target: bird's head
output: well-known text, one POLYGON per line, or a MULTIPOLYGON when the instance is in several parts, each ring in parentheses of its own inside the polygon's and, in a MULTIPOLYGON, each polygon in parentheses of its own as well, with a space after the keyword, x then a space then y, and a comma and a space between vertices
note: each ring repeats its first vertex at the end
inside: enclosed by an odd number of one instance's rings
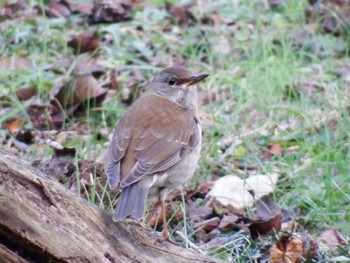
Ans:
POLYGON ((152 92, 156 92, 157 94, 186 108, 189 108, 197 104, 197 99, 196 84, 204 79, 210 75, 205 73, 194 74, 186 68, 177 66, 175 66, 166 68, 156 75, 153 79, 148 89, 152 92))

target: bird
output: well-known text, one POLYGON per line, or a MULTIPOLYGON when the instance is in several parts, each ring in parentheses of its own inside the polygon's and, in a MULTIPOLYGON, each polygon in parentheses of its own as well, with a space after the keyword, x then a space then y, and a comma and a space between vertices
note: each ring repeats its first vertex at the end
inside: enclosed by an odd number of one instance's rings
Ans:
POLYGON ((120 195, 113 216, 113 221, 119 221, 128 218, 138 220, 142 218, 145 212, 147 198, 157 197, 160 205, 163 227, 162 234, 165 240, 171 241, 169 234, 164 203, 168 192, 175 188, 180 187, 193 176, 200 156, 202 137, 198 108, 196 84, 210 75, 206 73, 193 74, 189 69, 178 66, 170 66, 157 73, 147 86, 143 95, 134 102, 121 118, 116 126, 112 139, 109 145, 105 168, 110 188, 116 188, 120 190, 120 195))

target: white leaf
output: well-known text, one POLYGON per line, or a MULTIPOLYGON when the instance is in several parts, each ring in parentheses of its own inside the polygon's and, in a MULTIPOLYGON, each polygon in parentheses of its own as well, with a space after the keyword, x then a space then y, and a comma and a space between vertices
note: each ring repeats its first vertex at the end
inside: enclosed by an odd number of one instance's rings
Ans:
POLYGON ((228 175, 221 178, 216 181, 213 188, 208 194, 208 196, 215 197, 218 201, 224 205, 231 205, 234 207, 239 209, 245 207, 249 207, 253 206, 254 202, 264 196, 267 195, 273 191, 278 179, 278 174, 274 173, 272 174, 264 175, 260 174, 256 175, 252 175, 246 179, 242 179, 235 175, 228 175))

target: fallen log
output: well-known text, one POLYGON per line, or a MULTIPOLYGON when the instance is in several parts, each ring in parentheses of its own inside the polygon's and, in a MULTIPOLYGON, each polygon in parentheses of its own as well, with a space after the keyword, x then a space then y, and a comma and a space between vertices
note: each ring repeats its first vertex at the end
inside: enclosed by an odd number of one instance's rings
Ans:
POLYGON ((27 263, 49 263, 86 262, 107 263, 150 262, 154 263, 201 262, 222 262, 190 249, 186 249, 161 240, 157 234, 134 224, 123 222, 113 222, 110 214, 80 198, 60 184, 32 168, 25 162, 0 151, 0 262, 27 263))

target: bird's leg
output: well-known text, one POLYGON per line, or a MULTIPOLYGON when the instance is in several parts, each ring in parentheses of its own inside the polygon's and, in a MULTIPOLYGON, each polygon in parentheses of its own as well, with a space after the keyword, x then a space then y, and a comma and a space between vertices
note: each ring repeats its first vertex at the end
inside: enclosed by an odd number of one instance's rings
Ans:
POLYGON ((166 195, 159 195, 159 202, 161 209, 160 216, 162 216, 163 225, 163 229, 162 234, 164 239, 171 242, 171 240, 169 234, 167 221, 166 216, 165 199, 166 195))
POLYGON ((159 195, 159 202, 161 209, 160 215, 158 216, 162 216, 163 225, 163 229, 162 233, 163 239, 175 245, 179 245, 181 244, 177 242, 172 240, 170 237, 168 229, 168 225, 166 215, 165 198, 166 200, 166 192, 164 193, 159 195))

